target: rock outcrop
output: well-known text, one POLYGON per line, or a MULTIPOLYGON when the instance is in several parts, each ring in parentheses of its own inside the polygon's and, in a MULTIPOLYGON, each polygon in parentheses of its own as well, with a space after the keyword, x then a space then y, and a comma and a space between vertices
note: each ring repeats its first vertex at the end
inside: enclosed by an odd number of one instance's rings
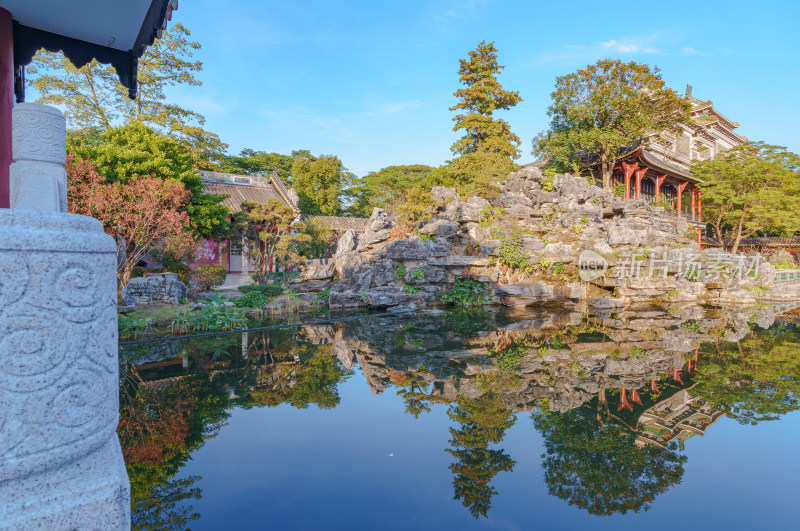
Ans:
POLYGON ((146 305, 160 303, 180 304, 181 300, 187 296, 187 287, 183 282, 179 281, 177 273, 162 273, 144 278, 132 278, 123 289, 121 295, 125 305, 130 306, 146 305))
POLYGON ((582 302, 601 308, 617 308, 633 302, 656 301, 671 303, 694 302, 751 304, 771 290, 774 269, 768 262, 760 263, 757 271, 741 257, 723 253, 715 249, 697 250, 696 232, 682 219, 642 199, 625 201, 589 183, 586 179, 565 174, 546 178, 537 167, 526 167, 511 174, 492 201, 474 196, 463 201, 453 189, 434 187, 431 193, 433 203, 428 220, 410 231, 382 209, 375 208, 362 234, 349 231, 342 236, 331 264, 309 263, 302 269, 301 279, 292 284, 293 290, 306 294, 330 287, 330 307, 365 306, 380 308, 399 306, 421 307, 439 304, 443 295, 451 290, 456 278, 470 277, 486 283, 485 302, 513 307, 558 304, 570 308, 582 302), (606 270, 595 278, 581 281, 581 255, 588 250, 604 262, 606 270))

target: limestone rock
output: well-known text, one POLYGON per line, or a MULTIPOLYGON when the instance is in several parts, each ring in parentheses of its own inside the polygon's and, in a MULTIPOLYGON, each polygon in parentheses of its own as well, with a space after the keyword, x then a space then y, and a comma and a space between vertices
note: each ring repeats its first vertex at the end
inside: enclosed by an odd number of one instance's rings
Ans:
POLYGON ((358 235, 353 229, 349 229, 338 239, 337 246, 336 255, 352 252, 356 250, 358 245, 358 235))
POLYGON ((321 259, 317 260, 308 260, 299 266, 301 270, 300 278, 310 280, 318 280, 332 278, 336 272, 335 261, 331 259, 321 259))
POLYGON ((432 200, 436 203, 443 204, 447 203, 451 201, 460 201, 460 196, 453 188, 449 188, 437 186, 431 189, 431 194, 432 200))
POLYGON ((437 243, 423 240, 413 235, 410 239, 404 240, 396 240, 389 243, 386 248, 386 257, 396 260, 425 260, 432 257, 441 257, 446 256, 451 253, 446 247, 437 243))
POLYGON ((132 305, 136 306, 154 304, 163 302, 178 305, 187 294, 187 287, 183 282, 179 281, 177 273, 163 273, 144 278, 131 278, 122 291, 121 296, 126 305, 132 305))
POLYGON ((456 235, 460 230, 459 226, 446 220, 437 219, 423 225, 418 232, 424 234, 428 234, 439 238, 449 238, 456 235))

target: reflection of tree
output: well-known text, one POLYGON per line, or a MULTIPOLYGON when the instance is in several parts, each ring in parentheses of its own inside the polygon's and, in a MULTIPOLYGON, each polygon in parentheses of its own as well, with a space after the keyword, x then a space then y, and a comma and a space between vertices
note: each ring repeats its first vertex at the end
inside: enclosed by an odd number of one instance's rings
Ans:
POLYGON ((132 497, 132 514, 131 529, 135 531, 141 530, 153 531, 185 529, 189 521, 198 519, 200 515, 194 512, 192 506, 185 503, 190 499, 200 500, 202 490, 192 485, 201 478, 197 476, 191 476, 185 479, 169 478, 154 482, 153 486, 132 497))
POLYGON ((755 330, 737 343, 720 341, 702 346, 702 356, 696 368, 698 385, 692 390, 692 394, 725 411, 728 415, 743 424, 755 424, 761 421, 778 419, 781 415, 800 408, 800 347, 797 336, 788 328, 781 327, 767 331, 755 330))
POLYGON ((146 384, 137 378, 136 371, 129 367, 121 389, 120 423, 118 431, 131 487, 133 529, 185 529, 188 522, 200 518, 188 501, 201 498, 201 490, 192 485, 201 478, 194 476, 180 480, 173 478, 194 450, 202 446, 205 439, 215 433, 227 417, 226 410, 229 406, 228 392, 220 381, 211 380, 207 373, 201 373, 176 381, 153 382, 146 384))
POLYGON ((315 404, 322 409, 333 409, 339 404, 338 384, 344 381, 350 376, 351 372, 343 368, 332 354, 330 345, 312 345, 304 344, 300 357, 304 364, 296 369, 297 375, 297 382, 292 388, 292 393, 288 401, 293 406, 299 408, 306 408, 310 404, 315 404), (310 358, 307 353, 310 349, 310 358))
POLYGON ((503 406, 496 395, 490 393, 474 399, 469 399, 459 395, 454 403, 448 410, 448 417, 461 425, 460 429, 450 428, 452 438, 449 442, 452 448, 445 450, 456 458, 456 462, 449 466, 455 477, 453 481, 456 499, 460 499, 474 517, 484 516, 491 507, 491 498, 498 491, 489 484, 494 476, 501 471, 512 471, 515 462, 503 449, 489 449, 489 444, 501 442, 506 430, 516 422, 514 414, 503 406))
POLYGON ((428 394, 429 386, 417 373, 409 372, 403 382, 398 384, 397 395, 403 399, 405 406, 405 412, 411 415, 416 419, 423 413, 427 413, 431 411, 430 402, 430 398, 428 394))
POLYGON ((346 380, 353 372, 344 368, 332 354, 330 344, 316 345, 305 343, 294 344, 293 353, 299 361, 264 364, 254 367, 255 371, 261 375, 255 388, 246 392, 249 398, 245 405, 258 405, 275 406, 285 402, 302 409, 314 404, 323 409, 334 409, 339 403, 338 385, 346 380))
POLYGON ((544 437, 546 452, 543 456, 543 466, 550 493, 594 515, 609 515, 620 512, 647 510, 656 496, 681 480, 686 457, 676 453, 674 444, 667 450, 650 445, 640 447, 635 444, 636 432, 607 414, 599 402, 595 411, 583 407, 563 413, 538 410, 532 414, 534 424, 544 437))

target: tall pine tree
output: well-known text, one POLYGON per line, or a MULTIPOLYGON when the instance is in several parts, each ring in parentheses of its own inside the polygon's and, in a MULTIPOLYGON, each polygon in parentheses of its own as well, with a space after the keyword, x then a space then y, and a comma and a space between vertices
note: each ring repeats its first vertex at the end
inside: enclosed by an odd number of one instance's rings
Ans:
POLYGON ((508 110, 521 101, 520 93, 503 89, 497 78, 504 67, 498 63, 494 42, 488 44, 482 40, 475 50, 469 52, 469 59, 460 59, 459 78, 464 87, 453 93, 461 101, 449 110, 460 112, 453 119, 456 123, 453 129, 457 132, 463 131, 464 135, 450 149, 458 158, 452 161, 448 167, 446 180, 464 192, 489 193, 492 182, 504 179, 506 175, 516 167, 512 160, 520 156, 519 146, 520 140, 510 129, 508 123, 501 119, 492 118, 495 110, 508 110))

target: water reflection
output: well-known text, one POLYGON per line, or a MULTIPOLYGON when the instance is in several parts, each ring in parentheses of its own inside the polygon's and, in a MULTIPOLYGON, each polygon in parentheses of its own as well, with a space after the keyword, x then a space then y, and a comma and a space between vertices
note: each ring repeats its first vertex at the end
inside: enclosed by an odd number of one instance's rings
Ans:
POLYGON ((543 475, 549 493, 596 516, 647 510, 659 494, 681 482, 687 457, 682 452, 685 439, 702 434, 724 414, 748 425, 777 418, 800 407, 800 345, 793 325, 774 325, 774 308, 722 309, 671 306, 666 308, 643 307, 617 313, 544 312, 519 314, 485 312, 457 313, 433 312, 233 335, 146 344, 124 350, 120 435, 133 488, 134 529, 177 529, 198 517, 198 477, 175 479, 192 452, 219 431, 232 408, 273 407, 283 403, 298 408, 334 409, 340 404, 339 385, 355 374, 356 365, 375 396, 392 389, 402 401, 405 413, 417 419, 438 406, 446 407, 449 426, 453 496, 476 518, 486 517, 498 492, 492 481, 500 472, 513 472, 516 461, 502 446, 506 431, 529 416, 544 440, 543 475))

